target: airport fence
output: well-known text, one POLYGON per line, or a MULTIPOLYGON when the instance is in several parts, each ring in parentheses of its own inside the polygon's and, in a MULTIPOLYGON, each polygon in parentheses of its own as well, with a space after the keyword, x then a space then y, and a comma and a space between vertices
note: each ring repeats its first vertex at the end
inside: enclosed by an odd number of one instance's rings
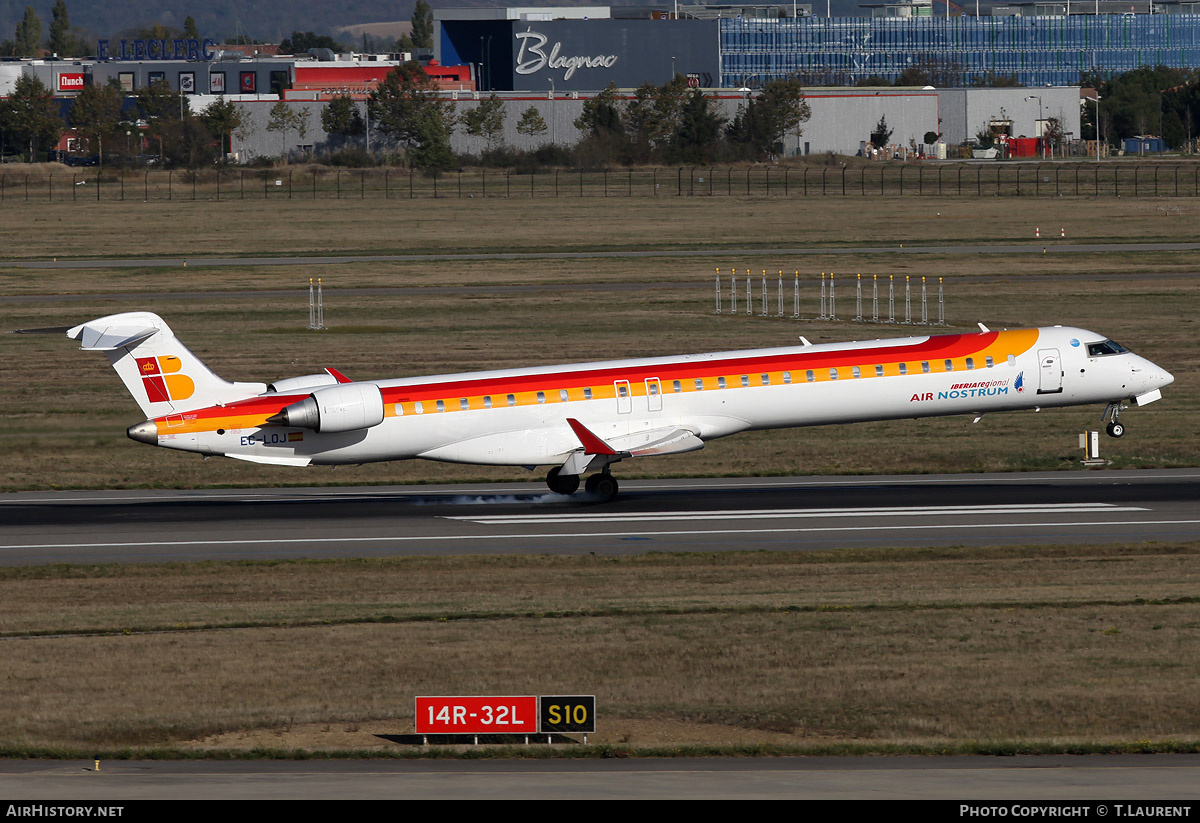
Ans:
POLYGON ((893 196, 1134 197, 1200 197, 1200 163, 1109 161, 1100 163, 1034 163, 876 164, 854 167, 701 167, 518 171, 469 169, 435 174, 399 169, 352 170, 302 167, 293 169, 169 171, 78 170, 71 173, 35 174, 0 169, 0 202, 29 202, 291 200, 628 197, 800 198, 893 196))

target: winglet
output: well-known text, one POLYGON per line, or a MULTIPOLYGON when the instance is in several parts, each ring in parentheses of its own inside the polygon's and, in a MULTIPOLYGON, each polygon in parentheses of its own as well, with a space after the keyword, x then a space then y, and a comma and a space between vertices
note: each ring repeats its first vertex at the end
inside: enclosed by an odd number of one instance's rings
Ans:
POLYGON ((325 367, 325 372, 331 376, 333 376, 338 383, 349 383, 353 382, 352 380, 341 373, 337 370, 331 367, 325 367))
POLYGON ((610 455, 615 455, 619 453, 589 430, 575 418, 567 418, 568 423, 584 447, 585 454, 610 455))

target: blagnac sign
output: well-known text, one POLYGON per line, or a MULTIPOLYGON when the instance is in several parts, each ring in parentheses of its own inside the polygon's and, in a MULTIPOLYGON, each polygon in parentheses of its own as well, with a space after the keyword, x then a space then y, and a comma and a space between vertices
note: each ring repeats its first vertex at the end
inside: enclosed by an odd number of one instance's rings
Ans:
POLYGON ((618 60, 618 55, 572 56, 561 56, 562 45, 561 41, 556 41, 547 55, 545 47, 549 39, 544 35, 529 28, 524 32, 516 32, 515 37, 520 44, 515 71, 518 75, 530 75, 546 69, 565 69, 563 80, 570 80, 577 69, 584 68, 611 68, 618 60))
POLYGON ((110 53, 110 40, 98 40, 97 58, 100 62, 115 59, 126 61, 135 60, 211 61, 215 59, 215 40, 191 38, 187 39, 150 39, 120 40, 117 54, 110 53))

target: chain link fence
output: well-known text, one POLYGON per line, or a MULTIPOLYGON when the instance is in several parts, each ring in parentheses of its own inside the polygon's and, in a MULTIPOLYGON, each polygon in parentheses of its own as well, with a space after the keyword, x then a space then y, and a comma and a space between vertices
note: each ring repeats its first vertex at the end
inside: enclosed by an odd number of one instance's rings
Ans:
POLYGON ((0 202, 296 200, 475 198, 672 197, 717 197, 786 198, 891 196, 1200 197, 1200 163, 1101 162, 1088 163, 900 165, 885 164, 850 167, 695 167, 524 171, 470 169, 433 174, 400 169, 350 170, 306 167, 292 169, 172 171, 81 171, 47 175, 0 170, 0 202))

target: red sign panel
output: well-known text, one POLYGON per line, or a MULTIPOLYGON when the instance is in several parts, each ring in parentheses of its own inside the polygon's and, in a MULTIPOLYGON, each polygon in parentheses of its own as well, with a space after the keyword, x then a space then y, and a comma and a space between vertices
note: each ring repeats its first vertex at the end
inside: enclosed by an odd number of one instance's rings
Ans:
POLYGON ((58 91, 81 91, 84 87, 84 73, 58 73, 58 91))
POLYGON ((425 696, 416 698, 416 733, 421 734, 532 734, 537 732, 537 696, 531 696, 425 696))

